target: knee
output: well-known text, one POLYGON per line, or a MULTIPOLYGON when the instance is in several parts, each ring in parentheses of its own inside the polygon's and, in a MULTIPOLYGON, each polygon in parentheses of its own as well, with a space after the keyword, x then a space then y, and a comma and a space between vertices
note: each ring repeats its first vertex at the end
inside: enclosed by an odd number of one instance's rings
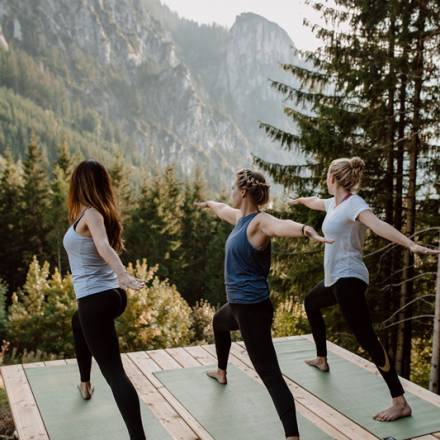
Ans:
POLYGON ((365 331, 365 329, 354 329, 353 332, 359 344, 362 348, 368 352, 374 352, 381 353, 383 352, 382 347, 380 343, 378 338, 374 332, 375 331, 365 331))

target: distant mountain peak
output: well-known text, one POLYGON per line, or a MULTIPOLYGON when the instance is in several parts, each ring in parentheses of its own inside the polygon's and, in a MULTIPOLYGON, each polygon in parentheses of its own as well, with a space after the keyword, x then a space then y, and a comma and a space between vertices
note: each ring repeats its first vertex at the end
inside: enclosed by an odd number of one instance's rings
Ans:
POLYGON ((290 41, 292 46, 294 45, 290 37, 286 31, 280 26, 276 23, 258 14, 251 12, 243 12, 237 16, 231 30, 237 27, 246 26, 250 25, 253 26, 263 26, 270 29, 274 32, 280 33, 280 37, 284 38, 290 41))

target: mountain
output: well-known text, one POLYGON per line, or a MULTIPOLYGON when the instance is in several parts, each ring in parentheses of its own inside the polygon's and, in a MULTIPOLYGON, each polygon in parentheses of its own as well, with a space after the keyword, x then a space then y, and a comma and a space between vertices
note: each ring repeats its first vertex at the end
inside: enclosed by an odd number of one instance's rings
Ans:
POLYGON ((152 171, 173 163, 182 174, 189 175, 200 167, 212 187, 225 186, 238 166, 249 166, 251 153, 279 158, 258 126, 258 119, 284 126, 280 97, 270 87, 268 78, 287 80, 279 67, 279 62, 292 62, 296 55, 291 39, 279 26, 257 15, 248 13, 240 15, 230 30, 217 26, 205 26, 180 18, 157 0, 16 0, 0 0, 0 97, 6 104, 0 104, 0 119, 5 122, 0 129, 0 152, 8 145, 21 155, 30 135, 36 136, 45 150, 49 161, 53 159, 58 145, 64 140, 84 157, 93 156, 108 162, 117 154, 123 154, 136 171, 152 171))

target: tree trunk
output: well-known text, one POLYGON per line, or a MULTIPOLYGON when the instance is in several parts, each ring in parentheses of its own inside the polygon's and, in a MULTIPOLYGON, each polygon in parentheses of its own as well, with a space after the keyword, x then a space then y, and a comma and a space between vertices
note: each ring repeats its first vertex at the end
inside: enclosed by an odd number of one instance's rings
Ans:
MULTIPOLYGON (((418 34, 417 35, 416 53, 414 60, 414 89, 413 106, 412 137, 409 143, 409 170, 407 200, 406 223, 406 231, 407 235, 412 235, 415 230, 416 209, 417 169, 418 156, 421 149, 421 142, 420 131, 422 124, 421 120, 422 100, 422 91, 424 72, 424 44, 425 12, 422 4, 416 24, 418 34)), ((410 374, 412 331, 412 323, 411 319, 413 307, 411 305, 402 310, 399 315, 399 320, 404 322, 399 323, 396 359, 397 368, 400 375, 404 377, 408 378, 410 374)), ((400 301, 400 307, 406 305, 413 297, 413 282, 409 280, 414 276, 414 257, 407 249, 404 254, 403 283, 401 288, 400 301)))
POLYGON ((432 355, 430 377, 429 386, 429 390, 435 393, 440 394, 440 255, 438 258, 437 272, 435 305, 434 322, 433 337, 432 346, 432 355))
MULTIPOLYGON (((395 27, 396 15, 396 1, 393 0, 390 5, 391 9, 390 14, 390 21, 388 33, 388 50, 389 74, 389 81, 387 111, 387 115, 388 121, 387 126, 386 147, 387 161, 385 183, 385 221, 390 224, 394 224, 394 161, 395 139, 396 126, 395 117, 395 99, 396 87, 395 64, 395 45, 396 31, 395 27)), ((383 300, 381 309, 381 321, 393 312, 393 299, 395 295, 395 288, 392 287, 386 291, 383 300)), ((394 283, 394 276, 389 277, 389 274, 393 274, 396 268, 395 259, 395 253, 391 251, 390 257, 385 264, 385 275, 391 285, 394 283)), ((386 349, 389 350, 389 340, 386 338, 386 349)))
MULTIPOLYGON (((404 173, 403 169, 404 165, 405 140, 404 140, 407 130, 406 104, 407 98, 408 68, 408 59, 409 39, 408 35, 409 19, 409 11, 407 6, 403 12, 401 37, 402 55, 402 59, 400 65, 399 108, 396 149, 395 157, 396 161, 394 213, 394 225, 397 230, 402 231, 403 221, 403 189, 404 173)), ((394 325, 388 335, 389 346, 388 350, 393 359, 396 359, 397 336, 397 329, 394 325)), ((403 261, 402 258, 402 247, 395 248, 393 258, 395 271, 402 268, 403 261)), ((394 312, 399 306, 399 302, 398 291, 393 291, 393 295, 391 307, 394 312)), ((402 274, 396 274, 395 279, 400 281, 402 274)), ((394 278, 390 281, 394 282, 394 278)))

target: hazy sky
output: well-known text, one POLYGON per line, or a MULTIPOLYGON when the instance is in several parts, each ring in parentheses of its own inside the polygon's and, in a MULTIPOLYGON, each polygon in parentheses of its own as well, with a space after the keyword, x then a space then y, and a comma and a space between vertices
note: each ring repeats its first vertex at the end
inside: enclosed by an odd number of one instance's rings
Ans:
POLYGON ((302 24, 304 17, 308 19, 313 23, 320 22, 319 14, 313 10, 311 6, 306 5, 304 0, 160 0, 181 16, 202 23, 210 23, 215 22, 230 28, 234 22, 236 16, 243 12, 254 12, 276 23, 288 32, 296 47, 300 49, 315 49, 318 43, 312 33, 302 24))

